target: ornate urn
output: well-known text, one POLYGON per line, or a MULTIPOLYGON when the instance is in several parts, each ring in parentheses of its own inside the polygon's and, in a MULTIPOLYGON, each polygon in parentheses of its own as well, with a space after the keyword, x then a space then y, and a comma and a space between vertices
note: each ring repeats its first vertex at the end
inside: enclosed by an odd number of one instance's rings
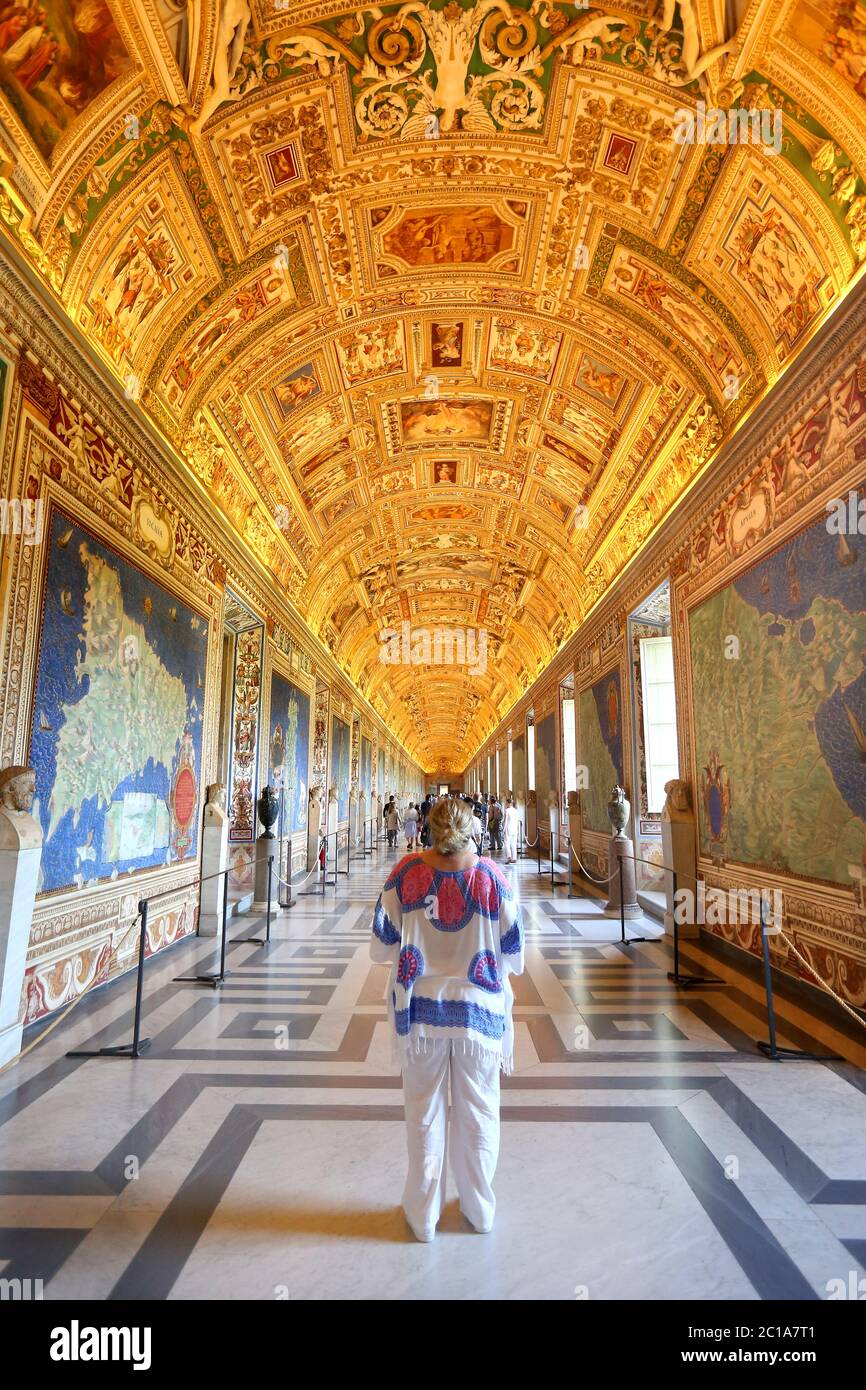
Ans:
POLYGON ((619 838, 624 838, 624 831, 630 816, 630 804, 626 797, 624 789, 617 784, 613 788, 607 809, 609 820, 615 836, 619 838))
POLYGON ((257 803, 258 817, 264 828, 264 836, 272 839, 272 828, 278 817, 279 811, 278 802, 270 786, 266 785, 262 791, 257 803))

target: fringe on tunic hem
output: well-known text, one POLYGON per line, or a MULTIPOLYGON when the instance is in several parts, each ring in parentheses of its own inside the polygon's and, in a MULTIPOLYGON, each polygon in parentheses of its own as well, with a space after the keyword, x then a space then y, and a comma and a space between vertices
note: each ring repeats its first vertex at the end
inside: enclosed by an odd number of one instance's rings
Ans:
POLYGON ((400 1040, 398 1046, 398 1056, 401 1064, 411 1064, 413 1057, 428 1056, 440 1042, 449 1042, 465 1056, 495 1058, 499 1060, 501 1072, 511 1076, 513 1069, 513 1056, 511 1052, 504 1052, 501 1048, 487 1045, 476 1038, 444 1036, 440 1038, 434 1038, 421 1034, 413 1033, 409 1038, 400 1040))

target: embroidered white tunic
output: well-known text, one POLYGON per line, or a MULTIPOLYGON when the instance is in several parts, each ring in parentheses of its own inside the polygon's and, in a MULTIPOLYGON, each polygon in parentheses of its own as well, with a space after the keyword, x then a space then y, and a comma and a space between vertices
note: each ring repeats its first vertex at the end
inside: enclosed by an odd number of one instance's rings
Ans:
POLYGON ((500 1055, 503 1071, 510 1072, 513 1062, 512 993, 508 976, 523 973, 524 941, 519 909, 512 887, 496 864, 481 856, 472 868, 456 871, 435 870, 417 854, 409 854, 397 864, 385 884, 375 908, 371 944, 371 959, 392 965, 388 991, 389 1010, 401 1063, 425 1048, 427 1040, 439 1037, 461 1042, 465 1048, 500 1055))

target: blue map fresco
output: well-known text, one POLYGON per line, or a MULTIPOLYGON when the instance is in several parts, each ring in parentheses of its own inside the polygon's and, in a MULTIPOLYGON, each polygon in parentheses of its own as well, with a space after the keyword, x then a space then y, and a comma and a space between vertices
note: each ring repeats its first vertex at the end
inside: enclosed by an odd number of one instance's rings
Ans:
POLYGON ((280 833, 289 834, 306 828, 308 800, 310 744, 309 737, 310 697, 291 681, 275 671, 272 676, 270 711, 269 747, 270 751, 270 783, 279 804, 283 790, 284 823, 280 833))
POLYGON ((55 511, 50 524, 30 753, 37 780, 35 812, 44 832, 40 887, 43 892, 78 886, 195 855, 197 847, 208 622, 61 512, 55 511), (171 798, 176 779, 184 766, 190 771, 181 778, 183 825, 177 823, 171 798))
POLYGON ((349 725, 334 715, 332 719, 331 782, 337 786, 338 800, 338 819, 342 821, 348 817, 349 807, 350 736, 349 725))

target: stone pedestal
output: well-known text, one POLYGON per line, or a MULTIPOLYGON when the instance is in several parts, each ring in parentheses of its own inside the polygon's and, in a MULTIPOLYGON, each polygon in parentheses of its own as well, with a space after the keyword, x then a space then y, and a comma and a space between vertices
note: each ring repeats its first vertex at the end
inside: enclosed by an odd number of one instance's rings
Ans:
POLYGON ((549 843, 549 852, 552 859, 557 859, 565 847, 560 838, 560 825, 561 817, 559 807, 555 801, 551 800, 548 806, 547 823, 550 834, 549 843))
POLYGON ((336 829, 336 818, 339 814, 339 807, 336 801, 336 792, 334 793, 334 801, 328 801, 328 839, 325 845, 325 865, 334 865, 336 857, 336 839, 334 833, 336 829))
POLYGON ((312 870, 318 858, 319 850, 319 839, 322 822, 323 808, 319 787, 315 786, 311 788, 308 805, 306 867, 308 872, 312 870))
POLYGON ((17 1056, 21 1048, 23 1024, 19 1017, 25 969, 42 848, 42 831, 36 820, 26 811, 19 811, 0 807, 0 1066, 17 1056))
MULTIPOLYGON (((692 920, 685 922, 680 919, 679 936, 686 938, 700 937, 700 929, 696 919, 696 822, 687 785, 678 779, 674 779, 665 785, 667 796, 661 819, 663 862, 675 871, 677 878, 677 890, 681 896, 684 891, 691 894, 692 911, 678 914, 681 919, 685 915, 692 920)), ((665 910, 664 921, 665 931, 672 933, 674 928, 673 873, 665 872, 665 910)))
POLYGON ((604 916, 620 918, 620 884, 619 861, 622 861, 623 916, 627 919, 633 919, 641 916, 641 909, 637 901, 633 841, 623 836, 612 835, 609 842, 608 873, 613 876, 609 886, 609 900, 604 909, 604 916))
POLYGON ((575 873, 579 873, 579 867, 574 856, 582 856, 582 826, 579 799, 579 794, 576 790, 567 793, 568 801, 568 823, 567 832, 570 838, 573 852, 569 855, 575 873))
POLYGON ((358 804, 358 836, 366 846, 369 842, 369 827, 367 823, 369 816, 367 794, 362 790, 359 795, 358 804))
POLYGON ((360 834, 360 822, 359 813, 360 803, 358 793, 353 789, 350 793, 349 806, 349 828, 350 844, 354 845, 360 834))
POLYGON ((228 868, 228 838, 229 820, 225 811, 218 805, 209 803, 204 810, 202 861, 201 876, 208 881, 202 883, 201 902, 198 930, 200 936, 220 936, 222 927, 223 896, 225 892, 226 876, 209 877, 228 868))
POLYGON ((268 905, 268 856, 273 855, 274 859, 271 877, 271 911, 276 912, 279 906, 278 899, 278 873, 277 850, 278 842, 271 832, 262 832, 256 841, 254 895, 252 910, 258 913, 266 913, 268 905))

